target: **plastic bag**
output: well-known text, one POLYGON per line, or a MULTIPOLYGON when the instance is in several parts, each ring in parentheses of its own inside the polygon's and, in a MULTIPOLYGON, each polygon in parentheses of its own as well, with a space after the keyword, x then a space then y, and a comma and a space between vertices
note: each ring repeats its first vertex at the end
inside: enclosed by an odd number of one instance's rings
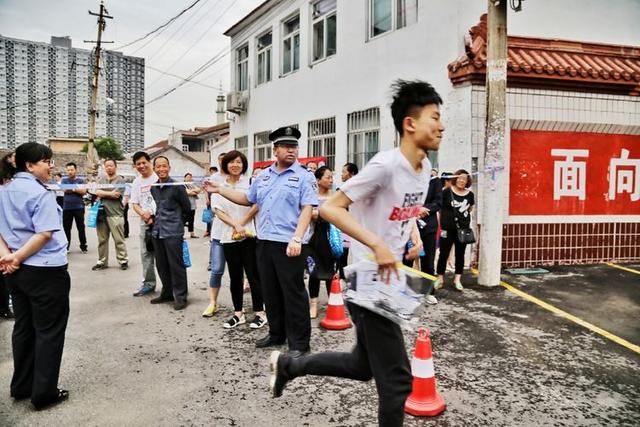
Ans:
POLYGON ((338 259, 342 256, 343 252, 343 244, 342 233, 337 227, 330 223, 328 230, 328 238, 331 250, 334 258, 338 259))
POLYGON ((92 206, 89 210, 88 212, 87 223, 87 227, 91 228, 95 228, 97 227, 98 217, 101 206, 101 203, 98 199, 92 206))
POLYGON ((213 212, 211 208, 209 207, 208 207, 204 209, 202 213, 202 222, 206 224, 208 224, 212 223, 213 219, 213 212))
POLYGON ((183 246, 182 244, 183 252, 183 263, 185 268, 188 268, 192 266, 191 260, 190 257, 189 247, 187 241, 183 240, 183 246))

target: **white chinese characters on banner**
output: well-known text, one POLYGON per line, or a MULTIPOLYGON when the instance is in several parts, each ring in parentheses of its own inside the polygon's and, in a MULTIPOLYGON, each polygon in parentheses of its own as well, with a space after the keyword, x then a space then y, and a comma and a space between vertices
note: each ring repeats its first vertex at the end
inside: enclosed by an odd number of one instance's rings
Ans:
POLYGON ((611 159, 609 167, 609 189, 608 196, 609 200, 616 200, 616 194, 629 193, 631 201, 636 201, 640 200, 640 159, 629 159, 629 150, 622 149, 620 157, 611 159))
POLYGON ((560 200, 561 197, 576 197, 580 200, 586 200, 586 161, 582 160, 577 160, 574 158, 587 158, 589 155, 589 150, 585 149, 552 149, 550 154, 554 157, 565 157, 565 160, 554 160, 554 181, 553 196, 554 200, 560 200))

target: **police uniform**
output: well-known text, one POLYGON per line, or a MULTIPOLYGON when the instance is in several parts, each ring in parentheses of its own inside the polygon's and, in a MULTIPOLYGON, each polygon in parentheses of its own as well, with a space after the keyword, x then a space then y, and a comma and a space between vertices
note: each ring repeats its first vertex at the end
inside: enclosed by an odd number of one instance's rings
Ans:
MULTIPOLYGON (((309 305, 304 280, 304 259, 302 255, 291 257, 287 256, 286 251, 289 242, 293 239, 300 215, 304 206, 317 206, 316 179, 296 161, 284 171, 278 171, 275 163, 262 172, 253 182, 247 195, 248 201, 259 206, 257 217, 257 255, 259 276, 263 286, 264 298, 270 331, 269 336, 255 343, 259 347, 282 344, 287 340, 290 351, 309 352, 310 330, 309 305)), ((289 127, 284 127, 272 132, 268 137, 275 144, 297 145, 300 134, 299 130, 289 127)))

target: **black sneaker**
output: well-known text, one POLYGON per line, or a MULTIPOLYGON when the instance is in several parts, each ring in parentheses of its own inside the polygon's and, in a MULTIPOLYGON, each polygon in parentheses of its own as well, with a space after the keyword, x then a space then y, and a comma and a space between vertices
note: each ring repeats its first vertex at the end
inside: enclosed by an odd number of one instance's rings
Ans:
POLYGON ((234 315, 228 320, 223 324, 223 327, 227 329, 235 328, 237 326, 246 323, 246 319, 243 313, 240 317, 234 315))
POLYGON ((120 264, 120 269, 123 270, 127 270, 128 268, 128 263, 125 262, 125 263, 120 264))
POLYGON ((178 311, 181 310, 185 309, 187 307, 187 303, 186 301, 183 301, 179 302, 175 302, 174 305, 174 310, 178 311))
POLYGON ((92 267, 92 271, 103 270, 108 268, 108 266, 107 265, 98 263, 92 267))
POLYGON ((278 341, 272 338, 270 334, 269 334, 264 337, 256 341, 256 348, 263 348, 273 346, 279 346, 284 344, 286 340, 278 341))
POLYGON ((169 297, 163 296, 161 295, 150 300, 150 303, 153 304, 159 304, 164 303, 171 302, 175 301, 173 297, 169 297))
POLYGON ((81 247, 80 249, 83 254, 89 253, 88 252, 88 248, 86 247, 81 247))
POLYGON ((270 356, 269 361, 271 373, 272 372, 269 385, 272 393, 272 397, 276 398, 281 396, 283 390, 286 385, 292 378, 287 372, 287 368, 290 361, 290 357, 278 351, 273 351, 270 356))

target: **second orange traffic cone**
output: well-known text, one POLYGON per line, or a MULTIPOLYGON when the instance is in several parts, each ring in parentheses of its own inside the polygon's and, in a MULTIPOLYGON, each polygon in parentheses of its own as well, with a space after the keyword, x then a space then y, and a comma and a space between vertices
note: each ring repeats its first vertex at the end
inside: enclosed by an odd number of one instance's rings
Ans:
POLYGON ((325 316, 320 322, 320 326, 329 330, 343 330, 351 327, 352 323, 346 315, 346 312, 343 300, 339 276, 336 274, 332 280, 328 304, 325 316))
POLYGON ((426 328, 420 327, 418 333, 414 354, 411 364, 411 368, 413 377, 412 390, 405 404, 405 412, 415 416, 436 416, 445 410, 446 406, 443 398, 438 392, 436 388, 435 375, 432 354, 431 342, 429 332, 426 328))

